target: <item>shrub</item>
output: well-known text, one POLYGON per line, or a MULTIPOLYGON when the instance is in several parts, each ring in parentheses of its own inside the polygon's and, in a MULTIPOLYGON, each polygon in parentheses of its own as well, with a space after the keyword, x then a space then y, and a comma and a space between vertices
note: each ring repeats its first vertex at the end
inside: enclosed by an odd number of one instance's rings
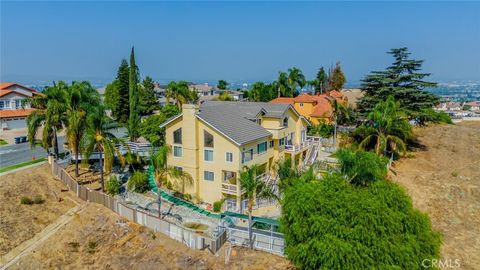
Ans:
POLYGON ((34 204, 33 200, 27 197, 22 197, 20 201, 20 203, 26 205, 30 205, 34 204))
POLYGON ((219 200, 221 201, 215 201, 213 204, 213 211, 216 212, 220 212, 222 207, 223 201, 224 200, 219 200))
POLYGON ((431 108, 427 108, 429 109, 423 109, 419 112, 414 113, 413 116, 419 125, 424 125, 429 122, 434 123, 440 123, 453 124, 451 117, 445 112, 442 111, 438 112, 431 108))
POLYGON ((324 138, 328 138, 333 136, 334 130, 334 126, 330 124, 321 123, 318 125, 314 125, 310 126, 308 131, 308 135, 315 136, 315 135, 320 136, 324 138))
POLYGON ((289 259, 300 269, 423 269, 421 263, 426 258, 432 259, 439 258, 441 241, 440 235, 432 230, 428 216, 413 208, 411 200, 402 188, 396 184, 385 181, 376 181, 365 187, 354 186, 345 181, 341 175, 333 174, 325 177, 322 181, 300 182, 293 187, 286 190, 282 203, 281 227, 285 234, 286 247, 285 251, 289 259))
POLYGON ((147 174, 146 174, 142 172, 136 171, 130 178, 127 183, 127 189, 131 191, 133 190, 134 191, 139 193, 143 193, 149 190, 149 186, 147 174))
POLYGON ((118 178, 114 176, 110 176, 108 183, 107 181, 106 189, 109 194, 114 195, 119 194, 120 192, 121 183, 119 182, 118 178))
POLYGON ((387 169, 386 166, 388 161, 385 157, 379 156, 372 152, 360 151, 355 152, 349 149, 340 149, 335 154, 340 164, 340 170, 342 174, 346 175, 351 183, 355 185, 362 186, 368 185, 371 182, 384 179, 387 173, 387 169))
POLYGON ((36 195, 33 199, 33 203, 36 204, 42 204, 46 201, 39 195, 36 195))

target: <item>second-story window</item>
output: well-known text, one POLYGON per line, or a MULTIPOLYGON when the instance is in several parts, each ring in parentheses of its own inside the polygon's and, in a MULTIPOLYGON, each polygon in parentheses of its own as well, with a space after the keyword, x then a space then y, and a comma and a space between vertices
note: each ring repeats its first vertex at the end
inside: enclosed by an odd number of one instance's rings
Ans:
POLYGON ((269 148, 273 148, 274 146, 274 140, 271 140, 269 143, 269 148))
POLYGON ((300 103, 299 106, 302 107, 305 105, 302 103, 300 103))
POLYGON ((23 100, 17 99, 15 101, 15 108, 18 109, 22 107, 22 101, 23 100))
POLYGON ((173 153, 175 157, 182 157, 182 147, 180 146, 174 146, 174 150, 173 153))
POLYGON ((249 149, 249 150, 242 152, 242 163, 244 163, 252 160, 253 158, 253 149, 249 149))
POLYGON ((267 142, 263 142, 258 144, 257 145, 257 153, 260 154, 265 153, 267 150, 267 142))
POLYGON ((2 99, 0 102, 0 109, 4 109, 5 107, 5 103, 2 99))
POLYGON ((176 130, 173 133, 174 141, 173 139, 174 144, 182 144, 182 129, 180 128, 176 130))
POLYGON ((233 153, 229 152, 226 152, 226 161, 229 162, 233 162, 233 153))
POLYGON ((285 145, 286 138, 281 138, 279 141, 279 145, 281 146, 285 145))
POLYGON ((283 119, 283 127, 288 127, 288 118, 286 117, 284 118, 283 119))
POLYGON ((214 146, 214 139, 212 134, 211 134, 206 131, 204 131, 204 145, 205 147, 209 147, 213 148, 214 146))
POLYGON ((213 150, 211 150, 205 149, 204 152, 204 160, 207 161, 213 161, 213 150))

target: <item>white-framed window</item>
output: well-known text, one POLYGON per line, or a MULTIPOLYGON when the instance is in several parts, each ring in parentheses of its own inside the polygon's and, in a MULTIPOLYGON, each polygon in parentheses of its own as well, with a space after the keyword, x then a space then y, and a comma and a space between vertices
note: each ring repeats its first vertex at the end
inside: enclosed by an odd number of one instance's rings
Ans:
POLYGON ((262 154, 266 152, 267 150, 267 142, 264 142, 257 144, 257 152, 258 154, 262 154))
POLYGON ((213 161, 213 150, 209 149, 204 149, 204 161, 213 161))
POLYGON ((286 117, 284 118, 283 119, 283 127, 288 127, 288 118, 286 117))
POLYGON ((253 158, 253 151, 254 153, 253 149, 248 149, 250 150, 244 151, 242 153, 242 163, 244 163, 252 160, 253 158))
POLYGON ((182 157, 183 151, 181 150, 183 150, 181 146, 174 146, 174 152, 173 150, 174 157, 182 157))
POLYGON ((17 109, 22 107, 22 100, 18 99, 16 99, 15 102, 15 108, 17 109))
POLYGON ((279 145, 282 146, 284 146, 286 141, 286 138, 281 138, 279 141, 279 145))
POLYGON ((0 109, 4 109, 5 107, 5 101, 1 100, 0 101, 0 109))
POLYGON ((210 181, 214 181, 214 172, 208 171, 204 171, 204 180, 210 181))
POLYGON ((226 152, 226 161, 229 162, 233 162, 233 153, 229 152, 226 152))

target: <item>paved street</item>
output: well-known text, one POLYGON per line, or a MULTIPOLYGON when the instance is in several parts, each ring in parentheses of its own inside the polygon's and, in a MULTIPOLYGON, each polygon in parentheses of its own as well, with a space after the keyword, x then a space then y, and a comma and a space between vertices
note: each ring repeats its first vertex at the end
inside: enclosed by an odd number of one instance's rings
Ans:
MULTIPOLYGON (((47 152, 42 147, 38 146, 31 150, 29 143, 14 144, 0 147, 0 168, 3 168, 20 163, 32 160, 33 155, 36 159, 47 156, 47 152)), ((116 136, 124 136, 126 133, 126 129, 122 128, 117 130, 113 130, 112 133, 116 136)), ((63 144, 65 141, 65 137, 63 136, 58 137, 59 145, 59 150, 63 152, 63 144)))

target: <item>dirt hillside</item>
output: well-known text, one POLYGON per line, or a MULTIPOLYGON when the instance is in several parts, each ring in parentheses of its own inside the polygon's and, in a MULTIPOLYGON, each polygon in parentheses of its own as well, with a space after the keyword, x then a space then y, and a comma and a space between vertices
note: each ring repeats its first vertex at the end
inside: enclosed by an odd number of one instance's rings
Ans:
POLYGON ((394 169, 398 174, 392 178, 406 187, 413 200, 415 207, 429 214, 434 228, 443 234, 442 259, 453 261, 459 258, 462 269, 480 269, 480 263, 480 129, 480 122, 463 122, 456 125, 449 125, 433 126, 416 130, 419 141, 423 146, 413 153, 413 157, 397 162, 394 169))

